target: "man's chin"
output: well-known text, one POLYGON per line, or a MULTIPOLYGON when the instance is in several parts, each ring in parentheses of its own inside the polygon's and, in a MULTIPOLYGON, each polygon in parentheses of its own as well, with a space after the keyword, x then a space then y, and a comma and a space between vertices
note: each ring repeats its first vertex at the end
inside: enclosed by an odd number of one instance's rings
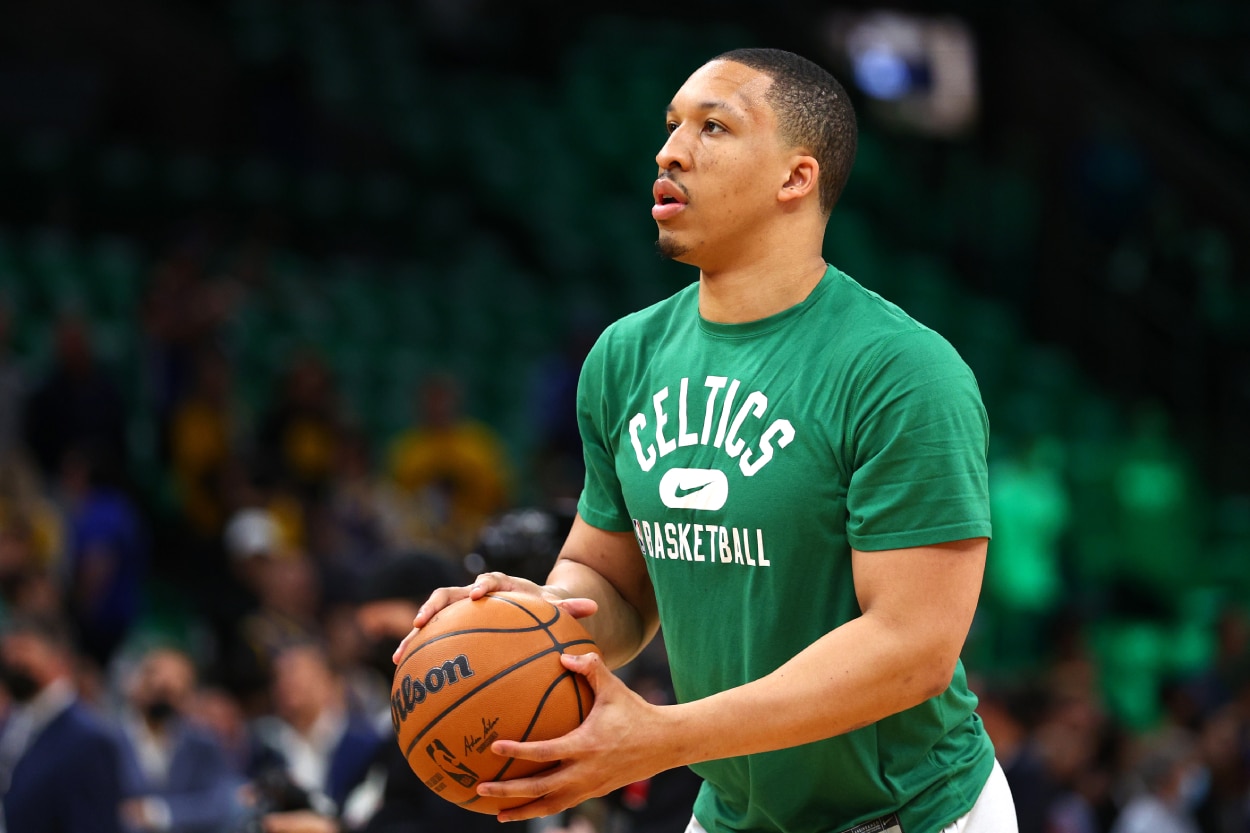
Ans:
POLYGON ((689 251, 689 247, 682 244, 675 240, 671 236, 661 235, 657 240, 655 244, 657 253, 663 258, 679 262, 686 262, 683 258, 689 251))

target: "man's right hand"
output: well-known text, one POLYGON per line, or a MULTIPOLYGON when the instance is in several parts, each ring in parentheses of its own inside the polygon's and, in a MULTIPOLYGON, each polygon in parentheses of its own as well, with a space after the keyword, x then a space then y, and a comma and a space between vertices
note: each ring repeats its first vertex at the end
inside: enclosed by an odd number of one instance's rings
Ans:
POLYGON ((539 585, 532 581, 498 572, 480 574, 470 586, 437 588, 419 609, 413 621, 413 629, 403 640, 393 654, 392 659, 395 664, 399 663, 420 631, 436 613, 454 603, 466 599, 479 599, 491 592, 504 591, 523 593, 545 599, 576 618, 582 618, 592 614, 599 608, 595 601, 587 598, 569 597, 558 588, 539 585))

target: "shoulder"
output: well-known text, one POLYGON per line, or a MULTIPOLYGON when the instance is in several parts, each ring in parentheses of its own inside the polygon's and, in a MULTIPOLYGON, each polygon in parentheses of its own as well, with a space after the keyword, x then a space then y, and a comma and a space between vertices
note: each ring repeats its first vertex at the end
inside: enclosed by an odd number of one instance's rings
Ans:
POLYGON ((927 358, 959 358, 954 349, 943 336, 912 317, 905 309, 864 286, 835 268, 830 276, 831 286, 822 301, 839 317, 839 332, 852 339, 859 341, 862 346, 878 353, 895 354, 907 353, 927 358))
POLYGON ((73 759, 81 765, 93 764, 106 757, 111 765, 122 749, 121 740, 115 728, 105 722, 87 707, 79 703, 74 703, 50 723, 41 735, 40 739, 48 749, 60 749, 71 746, 74 750, 73 759))
POLYGON ((66 708, 63 713, 50 724, 49 729, 59 725, 76 734, 96 736, 107 739, 115 738, 115 729, 93 710, 80 702, 75 702, 66 708))
POLYGON ((913 318, 900 306, 865 288, 843 273, 834 270, 831 288, 822 299, 823 308, 816 319, 832 333, 828 349, 849 363, 858 380, 857 388, 878 387, 904 380, 914 383, 932 383, 959 377, 976 385, 971 370, 950 342, 942 335, 913 318))

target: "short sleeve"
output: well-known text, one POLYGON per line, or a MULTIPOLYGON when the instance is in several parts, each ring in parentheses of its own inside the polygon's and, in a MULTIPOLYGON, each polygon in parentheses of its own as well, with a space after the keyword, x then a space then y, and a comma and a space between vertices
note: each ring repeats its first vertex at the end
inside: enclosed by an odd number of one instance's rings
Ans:
POLYGON ((928 545, 991 535, 988 487, 988 420, 974 375, 950 344, 934 331, 921 328, 891 337, 880 345, 864 368, 851 405, 851 456, 853 467, 847 499, 849 542, 855 549, 872 551, 928 545))
POLYGON ((612 329, 608 329, 596 343, 585 360, 579 379, 577 395, 577 420, 582 443, 586 474, 583 490, 578 503, 578 514, 590 525, 607 531, 622 532, 632 530, 632 524, 616 470, 616 437, 613 433, 608 396, 606 356, 612 329))

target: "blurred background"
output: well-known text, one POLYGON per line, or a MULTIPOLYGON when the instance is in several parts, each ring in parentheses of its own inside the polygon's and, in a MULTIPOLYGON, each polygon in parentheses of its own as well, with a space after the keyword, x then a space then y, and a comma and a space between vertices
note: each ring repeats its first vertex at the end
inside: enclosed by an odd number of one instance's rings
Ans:
MULTIPOLYGON (((199 672, 187 718, 217 727, 216 742, 241 748, 230 770, 256 787, 255 725, 281 711, 274 667, 291 646, 316 647, 342 713, 364 714, 387 699, 360 614, 386 570, 428 559, 455 582, 486 568, 542 576, 570 520, 582 476, 572 399, 581 357, 610 320, 668 296, 698 275, 654 256, 649 191, 665 105, 690 72, 718 52, 745 45, 791 48, 829 67, 851 91, 861 124, 858 161, 828 230, 826 258, 948 337, 976 372, 991 418, 994 534, 982 603, 963 657, 1021 805, 1022 831, 1108 831, 1136 798, 1151 794, 1205 831, 1250 831, 1250 164, 1250 6, 1226 0, 884 3, 507 3, 494 0, 46 0, 0 8, 0 617, 58 619, 73 633, 73 677, 81 698, 108 720, 123 712, 129 677, 154 652, 174 650, 199 672)), ((686 780, 638 786, 559 823, 586 830, 680 831, 689 815, 686 780)), ((657 700, 667 696, 661 649, 625 674, 657 700)), ((345 793, 316 811, 343 817, 345 793)), ((313 777, 304 793, 334 793, 313 777)))

